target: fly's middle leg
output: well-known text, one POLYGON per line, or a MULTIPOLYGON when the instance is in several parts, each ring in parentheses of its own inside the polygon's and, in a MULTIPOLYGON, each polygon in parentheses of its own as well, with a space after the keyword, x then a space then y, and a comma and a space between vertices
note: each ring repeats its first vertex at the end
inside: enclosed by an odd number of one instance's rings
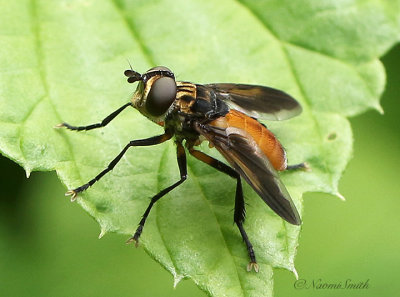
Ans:
POLYGON ((127 244, 134 241, 136 246, 137 246, 139 242, 139 238, 141 235, 147 218, 154 204, 161 198, 176 187, 183 183, 187 178, 187 165, 185 151, 183 145, 179 142, 177 142, 177 157, 178 165, 180 173, 180 180, 168 187, 164 189, 154 196, 152 198, 140 221, 135 233, 129 240, 128 238, 127 244))

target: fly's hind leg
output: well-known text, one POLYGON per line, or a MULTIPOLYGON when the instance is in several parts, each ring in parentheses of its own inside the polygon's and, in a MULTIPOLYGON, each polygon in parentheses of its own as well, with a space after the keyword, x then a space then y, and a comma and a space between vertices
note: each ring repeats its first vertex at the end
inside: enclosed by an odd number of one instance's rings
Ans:
POLYGON ((247 270, 250 271, 253 269, 257 272, 259 271, 259 267, 257 263, 256 258, 253 247, 243 226, 245 218, 245 206, 242 187, 241 180, 239 173, 229 166, 222 162, 202 152, 196 150, 192 148, 189 149, 190 154, 199 160, 211 166, 219 171, 224 173, 237 180, 235 200, 234 221, 238 227, 243 240, 245 242, 250 260, 250 262, 247 267, 247 270))
POLYGON ((308 164, 309 163, 303 162, 298 164, 288 165, 286 168, 286 170, 303 170, 307 171, 311 169, 310 168, 308 164))

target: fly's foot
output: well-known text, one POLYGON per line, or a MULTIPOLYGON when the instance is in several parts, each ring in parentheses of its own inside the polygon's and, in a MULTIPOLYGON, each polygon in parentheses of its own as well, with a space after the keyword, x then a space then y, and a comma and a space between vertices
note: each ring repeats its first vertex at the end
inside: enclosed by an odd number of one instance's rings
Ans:
POLYGON ((138 247, 139 245, 139 238, 135 236, 136 234, 130 238, 126 241, 126 244, 129 244, 135 242, 135 247, 138 247))
POLYGON ((57 129, 65 127, 65 123, 60 123, 56 125, 55 124, 54 128, 57 129))
POLYGON ((75 189, 67 191, 65 194, 65 196, 71 196, 71 202, 75 201, 78 194, 79 193, 85 190, 90 186, 89 184, 85 184, 85 185, 79 187, 75 189))
POLYGON ((60 123, 54 126, 55 129, 65 128, 71 130, 76 130, 80 131, 82 127, 73 126, 67 123, 63 122, 64 123, 60 123))
POLYGON ((137 248, 138 244, 138 240, 137 242, 133 236, 129 238, 126 242, 126 244, 131 244, 129 243, 135 242, 135 245, 137 248))
POLYGON ((74 202, 75 201, 77 196, 77 192, 74 190, 70 190, 66 192, 65 195, 66 196, 71 196, 71 202, 74 202))
POLYGON ((305 171, 311 171, 311 168, 307 162, 304 162, 300 164, 302 164, 301 170, 302 169, 305 171))
POLYGON ((311 169, 308 163, 306 162, 301 163, 292 165, 288 165, 286 169, 287 170, 299 170, 310 171, 311 169))
POLYGON ((136 231, 133 236, 129 239, 128 239, 126 243, 128 244, 132 242, 135 242, 135 247, 138 247, 139 243, 139 238, 142 232, 143 228, 143 226, 141 225, 139 225, 136 231))
POLYGON ((249 272, 253 270, 254 267, 254 271, 258 273, 259 271, 259 265, 255 262, 251 261, 247 266, 247 271, 249 272))

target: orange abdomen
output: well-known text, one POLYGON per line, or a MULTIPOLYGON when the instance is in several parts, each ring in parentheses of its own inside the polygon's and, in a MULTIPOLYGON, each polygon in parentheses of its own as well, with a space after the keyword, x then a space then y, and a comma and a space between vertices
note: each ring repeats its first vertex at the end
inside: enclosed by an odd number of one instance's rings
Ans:
MULTIPOLYGON (((254 140, 263 152, 268 158, 273 166, 277 170, 285 170, 287 166, 287 161, 285 152, 282 146, 278 140, 273 133, 268 130, 268 129, 255 119, 252 118, 239 111, 231 109, 228 114, 225 115, 226 123, 227 127, 233 127, 245 130, 252 136, 254 140)), ((219 119, 215 120, 219 122, 219 119)))

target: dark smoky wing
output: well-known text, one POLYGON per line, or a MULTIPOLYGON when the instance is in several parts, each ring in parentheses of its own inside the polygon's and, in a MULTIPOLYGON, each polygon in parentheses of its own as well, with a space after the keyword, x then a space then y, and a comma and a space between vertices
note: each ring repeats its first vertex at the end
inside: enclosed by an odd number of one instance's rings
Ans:
POLYGON ((230 164, 252 187, 261 198, 268 204, 271 209, 288 222, 295 225, 301 225, 301 220, 299 214, 286 188, 281 181, 278 174, 266 156, 248 133, 241 129, 231 127, 224 129, 208 125, 204 125, 198 128, 200 133, 208 139, 218 150, 230 164))
POLYGON ((247 115, 268 120, 283 120, 291 118, 300 114, 302 111, 300 104, 292 97, 286 93, 277 89, 263 86, 242 84, 219 83, 217 84, 208 84, 204 85, 214 91, 218 99, 224 100, 229 105, 233 108, 246 113, 247 115))

